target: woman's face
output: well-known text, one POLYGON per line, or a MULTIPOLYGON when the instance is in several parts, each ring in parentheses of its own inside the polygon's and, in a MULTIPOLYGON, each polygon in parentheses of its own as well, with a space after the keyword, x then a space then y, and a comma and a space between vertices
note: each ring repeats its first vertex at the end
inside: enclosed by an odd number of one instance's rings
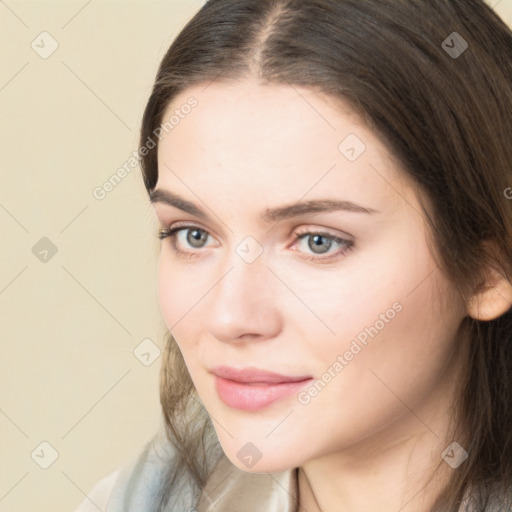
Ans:
POLYGON ((178 255, 170 237, 162 240, 159 267, 159 297, 162 316, 180 348, 198 394, 211 417, 224 452, 241 470, 272 473, 303 465, 306 461, 337 453, 353 453, 363 447, 388 445, 415 434, 434 440, 450 407, 452 385, 461 359, 457 354, 456 334, 466 311, 458 293, 437 267, 427 245, 425 220, 411 185, 392 160, 386 148, 355 114, 307 89, 284 86, 263 86, 246 81, 233 84, 214 83, 184 90, 165 111, 164 122, 174 114, 173 128, 161 138, 158 149, 159 175, 156 189, 176 195, 206 213, 202 216, 182 210, 155 196, 154 206, 162 228, 182 227, 175 239, 178 255), (211 370, 219 366, 259 369, 309 380, 295 385, 231 384, 218 379, 211 370), (323 211, 297 207, 315 201, 346 201, 345 208, 323 211), (282 209, 283 216, 262 218, 268 209, 282 209), (269 403, 268 396, 279 399, 269 403))

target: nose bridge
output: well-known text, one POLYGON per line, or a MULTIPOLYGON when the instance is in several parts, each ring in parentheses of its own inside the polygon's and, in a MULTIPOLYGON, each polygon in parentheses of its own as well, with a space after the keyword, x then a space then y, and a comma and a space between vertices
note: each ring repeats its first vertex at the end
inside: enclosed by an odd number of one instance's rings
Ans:
POLYGON ((212 291, 207 317, 208 330, 218 339, 228 340, 237 338, 244 334, 267 335, 277 328, 278 322, 276 307, 276 296, 269 287, 272 281, 263 252, 255 256, 256 246, 250 241, 243 242, 234 248, 230 256, 226 258, 221 279, 217 283, 212 291))
POLYGON ((267 289, 261 285, 267 282, 269 273, 261 245, 253 239, 248 239, 253 237, 248 237, 232 249, 231 255, 226 259, 226 273, 223 273, 224 277, 218 284, 218 289, 217 300, 232 299, 240 302, 241 307, 245 304, 254 305, 261 299, 261 295, 266 295, 267 289))

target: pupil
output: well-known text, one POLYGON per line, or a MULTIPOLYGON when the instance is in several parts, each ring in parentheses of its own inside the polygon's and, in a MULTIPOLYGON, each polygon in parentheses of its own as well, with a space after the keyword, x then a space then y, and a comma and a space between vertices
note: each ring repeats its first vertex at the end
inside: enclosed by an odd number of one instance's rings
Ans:
POLYGON ((191 244, 193 245, 197 242, 201 242, 201 240, 203 237, 204 239, 203 234, 200 230, 195 229, 197 230, 189 231, 189 236, 190 238, 190 233, 192 233, 192 240, 195 241, 191 244))
MULTIPOLYGON (((321 235, 315 235, 313 236, 314 244, 311 248, 314 252, 318 252, 317 249, 319 246, 321 249, 322 244, 321 242, 325 237, 321 235)), ((327 251, 330 247, 331 242, 329 242, 326 247, 327 247, 327 251)))

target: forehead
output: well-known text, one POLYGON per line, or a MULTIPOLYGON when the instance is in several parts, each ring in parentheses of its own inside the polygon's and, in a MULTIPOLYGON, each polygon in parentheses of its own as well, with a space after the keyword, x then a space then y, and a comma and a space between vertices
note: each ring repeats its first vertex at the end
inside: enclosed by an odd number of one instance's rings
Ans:
POLYGON ((351 194, 350 200, 359 200, 377 208, 384 203, 390 204, 408 195, 413 201, 410 183, 380 139, 365 126, 361 118, 343 101, 331 98, 309 89, 285 85, 261 85, 251 81, 230 83, 216 82, 187 89, 177 96, 167 108, 163 117, 163 123, 173 116, 178 122, 160 140, 158 150, 159 172, 158 185, 164 188, 177 188, 184 190, 183 185, 187 184, 205 192, 210 188, 236 190, 241 194, 249 194, 254 201, 258 197, 270 201, 272 193, 293 201, 308 193, 308 197, 351 194), (180 110, 192 97, 197 102, 194 108, 180 110))

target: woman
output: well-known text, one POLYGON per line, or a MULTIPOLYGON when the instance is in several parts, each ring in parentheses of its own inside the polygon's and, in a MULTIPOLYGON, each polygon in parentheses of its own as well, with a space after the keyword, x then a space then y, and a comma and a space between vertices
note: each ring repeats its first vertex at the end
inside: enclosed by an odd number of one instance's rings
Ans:
POLYGON ((160 225, 159 300, 169 334, 161 376, 161 400, 166 427, 134 462, 100 483, 91 501, 104 494, 107 512, 132 510, 265 511, 509 511, 512 506, 512 284, 512 32, 482 0, 210 0, 179 34, 162 61, 143 117, 140 144, 144 182, 160 225))

